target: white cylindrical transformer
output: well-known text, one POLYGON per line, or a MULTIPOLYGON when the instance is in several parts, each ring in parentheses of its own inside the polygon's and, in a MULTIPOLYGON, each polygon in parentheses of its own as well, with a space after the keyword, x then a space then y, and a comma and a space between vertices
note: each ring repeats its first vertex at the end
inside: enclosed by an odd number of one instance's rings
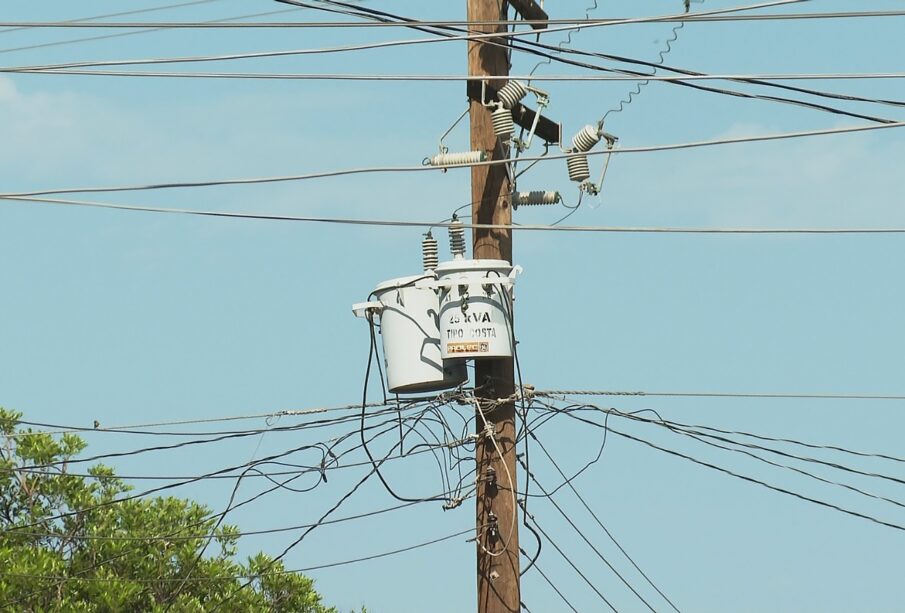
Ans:
POLYGON ((469 358, 508 357, 513 355, 512 309, 513 283, 515 274, 522 269, 502 260, 456 260, 440 263, 436 270, 440 292, 440 324, 441 354, 444 359, 457 358, 469 358))
POLYGON ((439 298, 436 290, 414 286, 417 281, 424 279, 424 275, 393 279, 379 284, 373 293, 378 301, 352 306, 356 316, 365 317, 369 309, 378 315, 386 369, 388 388, 392 393, 421 393, 453 388, 467 381, 467 371, 465 361, 460 359, 445 360, 441 355, 441 345, 438 322, 439 316, 439 298))

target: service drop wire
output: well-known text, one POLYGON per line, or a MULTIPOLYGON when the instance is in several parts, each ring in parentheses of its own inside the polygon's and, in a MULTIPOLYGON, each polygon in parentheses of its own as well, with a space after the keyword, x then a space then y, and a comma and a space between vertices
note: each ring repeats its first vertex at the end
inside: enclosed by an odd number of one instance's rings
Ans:
MULTIPOLYGON (((222 475, 244 469, 249 463, 232 466, 157 487, 148 489, 138 493, 100 503, 81 509, 50 516, 39 521, 20 525, 0 531, 0 534, 11 533, 26 528, 36 526, 68 517, 76 516, 93 510, 140 498, 178 487, 188 485, 218 475, 222 475)), ((251 465, 258 465, 302 451, 312 449, 320 449, 324 443, 299 445, 289 450, 254 461, 251 465)), ((367 431, 388 423, 393 424, 376 436, 385 434, 395 428, 394 419, 392 418, 375 426, 368 426, 367 431)), ((314 468, 300 472, 293 480, 318 469, 314 468)), ((354 434, 354 431, 345 435, 342 439, 346 439, 354 434)))
MULTIPOLYGON (((657 445, 647 440, 615 429, 610 425, 607 430, 613 434, 632 441, 638 442, 648 447, 710 469, 765 488, 783 494, 854 517, 889 528, 905 532, 905 526, 856 511, 788 489, 739 473, 680 452, 657 445)), ((570 411, 561 413, 581 422, 599 428, 605 427, 592 420, 575 415, 570 411)), ((590 408, 602 411, 599 407, 589 406, 590 408)))
MULTIPOLYGON (((574 478, 569 479, 551 454, 533 432, 528 433, 535 441, 544 454, 548 459, 582 505, 618 549, 647 582, 670 606, 677 613, 681 613, 677 607, 640 567, 613 535, 587 503, 581 495, 576 487, 571 483, 574 478)), ((552 492, 550 496, 552 503, 552 492)))
POLYGON ((587 545, 592 549, 597 556, 636 597, 653 613, 657 612, 647 601, 619 572, 594 545, 560 506, 552 496, 548 494, 546 490, 533 473, 529 471, 526 464, 520 458, 519 460, 526 472, 527 477, 533 480, 538 487, 547 497, 547 499, 587 545))
MULTIPOLYGON (((176 531, 158 538, 165 538, 177 537, 185 530, 205 524, 212 519, 224 516, 229 510, 233 510, 258 499, 268 494, 292 481, 299 478, 309 471, 303 471, 303 473, 297 475, 272 488, 261 492, 241 502, 231 506, 231 508, 224 512, 210 515, 194 523, 183 526, 176 531)), ((129 549, 123 553, 97 562, 90 566, 77 572, 77 575, 85 574, 104 565, 122 558, 130 554, 129 549)), ((387 433, 393 429, 392 426, 375 435, 372 440, 387 433)), ((296 452, 298 450, 291 450, 271 457, 281 457, 289 455, 296 452)), ((267 458, 254 462, 248 464, 254 466, 267 462, 270 458, 267 458)), ((335 456, 337 463, 339 458, 358 448, 358 447, 342 452, 339 456, 335 456)), ((391 420, 387 420, 375 426, 368 426, 369 430, 373 428, 388 424, 391 420)), ((75 578, 76 577, 66 577, 61 580, 58 585, 75 578)), ((318 522, 320 523, 301 527, 315 527, 323 522, 318 522)), ((349 434, 339 440, 348 439, 349 434)), ((92 509, 84 509, 79 512, 85 512, 92 509)), ((29 594, 23 598, 27 598, 33 594, 29 594)), ((15 529, 22 528, 27 526, 20 526, 15 529)), ((323 466, 320 471, 323 472, 323 466)), ((324 444, 320 443, 315 446, 324 444)))
MULTIPOLYGON (((395 451, 395 444, 379 462, 375 463, 366 446, 366 442, 362 439, 363 446, 371 461, 371 470, 357 482, 350 491, 345 494, 310 527, 305 530, 297 539, 290 544, 278 555, 270 561, 262 574, 264 574, 304 540, 307 536, 347 501, 351 496, 375 474, 378 474, 379 466, 388 460, 395 451)), ((256 578, 252 577, 240 586, 236 593, 252 585, 256 578)), ((435 500, 449 500, 444 496, 434 496, 434 497, 417 500, 417 502, 425 502, 435 500)), ((217 604, 211 612, 218 611, 227 600, 217 604)), ((370 369, 366 370, 366 382, 370 369)), ((368 387, 365 383, 365 396, 368 387)), ((372 354, 368 356, 370 362, 372 354)))
MULTIPOLYGON (((386 398, 386 388, 384 387, 383 372, 381 367, 374 329, 373 314, 369 313, 368 318, 370 334, 370 345, 369 356, 363 395, 362 412, 361 418, 363 423, 366 404, 367 384, 370 371, 370 365, 374 356, 377 356, 378 372, 381 379, 381 387, 386 398)), ((438 464, 443 485, 448 492, 452 487, 444 468, 444 464, 437 455, 438 448, 444 453, 443 446, 438 437, 428 428, 438 444, 434 447, 413 427, 408 430, 417 433, 429 448, 438 464)), ((380 479, 387 487, 391 494, 396 495, 387 485, 378 468, 377 473, 380 479)), ((362 444, 373 466, 374 461, 366 444, 362 444)), ((400 437, 400 450, 404 443, 404 439, 409 433, 400 437)), ((415 426, 424 416, 424 412, 416 420, 415 426)), ((410 281, 406 286, 414 283, 418 280, 410 281)), ((400 498, 401 501, 412 501, 412 499, 404 500, 400 498)), ((369 298, 373 296, 373 291, 369 298)))
MULTIPOLYGON (((392 488, 381 473, 379 467, 382 462, 378 464, 371 453, 364 436, 364 430, 366 414, 368 385, 370 377, 371 367, 376 349, 376 339, 374 331, 373 316, 369 313, 368 322, 369 320, 370 343, 362 394, 362 405, 360 419, 360 434, 362 446, 372 466, 372 473, 376 475, 387 491, 396 499, 403 502, 437 501, 452 502, 448 497, 433 497, 425 499, 414 498, 410 498, 398 495, 392 488)), ((381 385, 383 385, 382 374, 381 375, 381 385)))
MULTIPOLYGON (((750 451, 721 444, 708 440, 706 435, 700 436, 692 430, 685 430, 664 424, 660 424, 677 434, 685 436, 711 447, 744 455, 770 466, 791 471, 822 483, 843 488, 869 498, 886 502, 905 509, 905 503, 883 496, 869 492, 843 482, 830 480, 802 469, 770 460, 750 451)), ((729 443, 745 447, 750 446, 728 439, 722 439, 718 437, 711 437, 717 440, 723 440, 729 443)), ((768 448, 751 445, 751 448, 763 451, 777 452, 768 448)))
MULTIPOLYGON (((520 366, 517 347, 518 343, 515 332, 513 297, 504 286, 499 286, 499 291, 501 295, 513 354, 513 362, 518 381, 518 398, 521 410, 523 434, 527 432, 528 409, 524 399, 525 389, 520 366)), ((528 437, 524 435, 524 446, 525 464, 530 468, 530 446, 528 437)), ((526 481, 523 520, 523 525, 528 526, 526 518, 527 510, 527 501, 529 494, 530 481, 526 481)), ((512 444, 517 445, 519 433, 517 428, 516 433, 516 441, 512 444)), ((501 276, 499 272, 495 272, 496 276, 501 276)), ((513 512, 518 512, 516 507, 513 512)))
POLYGON ((718 441, 734 446, 766 452, 790 459, 808 463, 814 463, 842 471, 864 476, 891 481, 900 485, 905 485, 905 480, 887 475, 865 471, 849 467, 841 464, 789 453, 769 447, 737 441, 726 437, 710 434, 673 422, 662 420, 657 421, 635 418, 639 420, 666 428, 672 432, 691 438, 709 446, 745 455, 772 466, 787 469, 824 483, 844 488, 867 497, 884 501, 899 507, 905 508, 905 503, 865 491, 845 483, 830 480, 792 466, 771 461, 748 451, 718 444, 712 441, 718 441))

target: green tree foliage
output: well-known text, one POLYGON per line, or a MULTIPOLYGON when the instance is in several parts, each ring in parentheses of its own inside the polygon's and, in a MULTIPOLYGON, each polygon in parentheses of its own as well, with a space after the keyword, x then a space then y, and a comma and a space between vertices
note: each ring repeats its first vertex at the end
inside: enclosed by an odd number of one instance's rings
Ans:
POLYGON ((86 447, 84 440, 69 433, 57 439, 47 434, 18 429, 20 415, 0 408, 0 611, 71 612, 169 611, 183 613, 208 611, 243 612, 335 613, 335 609, 325 607, 310 578, 284 571, 284 566, 259 553, 243 563, 236 560, 238 536, 236 527, 217 524, 209 509, 192 501, 172 497, 142 498, 118 502, 131 489, 108 468, 98 464, 88 470, 94 479, 67 474, 67 462, 86 447), (204 534, 212 537, 205 554, 201 555, 207 539, 204 534), (245 589, 239 589, 249 579, 254 579, 245 589))

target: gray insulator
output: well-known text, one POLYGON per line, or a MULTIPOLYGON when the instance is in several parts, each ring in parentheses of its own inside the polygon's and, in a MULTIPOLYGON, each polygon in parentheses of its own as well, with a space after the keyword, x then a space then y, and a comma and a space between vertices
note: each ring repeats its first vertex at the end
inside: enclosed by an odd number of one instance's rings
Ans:
POLYGON ((570 180, 576 182, 582 182, 590 178, 590 172, 588 159, 586 155, 571 155, 567 160, 568 171, 570 180))
POLYGON ((596 126, 588 125, 576 134, 572 141, 573 150, 577 152, 586 152, 591 150, 600 140, 600 131, 596 126))
POLYGON ((422 251, 424 270, 426 271, 431 271, 436 269, 439 263, 438 248, 438 242, 429 231, 424 237, 422 241, 422 251))
POLYGON ((512 199, 513 208, 516 209, 520 206, 534 206, 553 205, 558 204, 561 200, 561 194, 557 191, 526 191, 521 192, 513 192, 512 199))
POLYGON ((513 117, 511 111, 503 107, 499 107, 491 113, 493 129, 496 136, 504 140, 510 138, 515 130, 513 117))
POLYGON ((471 151, 473 152, 449 153, 440 153, 432 157, 425 160, 425 165, 437 167, 445 167, 462 166, 474 164, 486 161, 486 154, 482 151, 471 151))
POLYGON ((497 94, 498 99, 506 109, 512 109, 521 100, 527 95, 527 90, 525 85, 518 81, 510 81, 500 89, 497 94))
POLYGON ((464 228, 461 221, 455 215, 449 227, 450 250, 453 256, 464 256, 466 250, 464 234, 464 228))

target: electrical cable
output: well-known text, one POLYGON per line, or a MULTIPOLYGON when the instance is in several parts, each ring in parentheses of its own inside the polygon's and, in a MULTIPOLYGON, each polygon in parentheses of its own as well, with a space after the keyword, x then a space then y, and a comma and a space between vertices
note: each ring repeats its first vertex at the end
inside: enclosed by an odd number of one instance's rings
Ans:
MULTIPOLYGON (((158 26, 150 27, 142 25, 143 29, 117 33, 76 38, 72 39, 0 49, 0 54, 66 45, 125 37, 170 29, 158 26)), ((298 11, 300 9, 284 9, 244 15, 200 23, 220 24, 234 20, 246 19, 298 11)), ((107 24, 91 24, 87 27, 107 26, 107 24)), ((202 0, 206 1, 221 1, 219 0, 202 0)))
MULTIPOLYGON (((510 32, 506 33, 467 33, 463 35, 443 36, 438 38, 401 40, 309 50, 295 50, 221 55, 217 56, 197 56, 173 58, 161 58, 75 62, 25 67, 7 67, 0 72, 53 71, 60 69, 105 66, 163 64, 176 63, 222 61, 243 59, 315 54, 368 50, 382 48, 461 40, 471 41, 495 38, 525 36, 525 32, 510 32)), ((276 1, 296 7, 320 10, 326 10, 325 7, 307 4, 303 2, 276 1)), ((784 0, 782 1, 752 6, 770 6, 811 0, 784 0)), ((548 28, 546 32, 569 31, 571 27, 559 27, 557 28, 548 28)), ((712 12, 717 14, 721 12, 747 10, 749 8, 735 8, 712 12)), ((377 11, 364 11, 375 13, 390 14, 377 11)), ((351 6, 343 3, 327 3, 351 6)), ((706 12, 698 14, 712 14, 706 12)), ((397 15, 392 17, 400 19, 397 15)))
MULTIPOLYGON (((421 165, 421 166, 374 167, 339 170, 285 176, 246 178, 101 187, 65 188, 0 193, 0 199, 22 200, 39 196, 76 193, 97 193, 142 191, 166 189, 289 182, 358 174, 367 174, 391 172, 419 172, 448 170, 421 165)), ((662 152, 731 144, 765 142, 807 137, 848 134, 905 127, 905 121, 888 124, 876 124, 739 137, 725 138, 660 145, 635 147, 622 147, 610 150, 590 151, 583 155, 599 155, 662 152)), ((461 168, 495 166, 510 163, 512 159, 500 159, 459 165, 461 168)), ((524 161, 542 160, 547 161, 567 159, 570 154, 520 158, 524 161)), ((250 215, 222 212, 208 214, 212 216, 228 216, 245 217, 250 215)), ((131 208, 127 205, 106 205, 106 208, 131 208)), ((254 218, 273 219, 283 217, 261 215, 254 218)), ((155 207, 140 207, 140 210, 147 210, 155 207)), ((486 227, 500 227, 486 223, 486 227)), ((525 229, 532 226, 518 226, 525 229)), ((433 226, 443 226, 434 222, 433 226)))
MULTIPOLYGON (((48 75, 67 75, 168 78, 290 80, 313 81, 374 81, 397 82, 465 82, 516 80, 526 80, 552 82, 611 82, 638 81, 643 74, 630 71, 619 71, 627 74, 519 75, 495 76, 489 75, 370 73, 284 73, 262 72, 187 72, 114 71, 64 69, 54 70, 35 68, 0 68, 0 73, 48 75)), ((699 73, 686 70, 680 75, 651 75, 643 79, 655 82, 690 84, 697 81, 729 80, 761 85, 760 80, 785 81, 842 80, 896 80, 905 79, 904 72, 791 73, 699 73)), ((868 98, 783 85, 779 83, 765 82, 764 86, 784 89, 812 95, 847 101, 862 102, 905 108, 905 101, 868 98)), ((727 92, 730 96, 766 99, 808 105, 802 101, 745 94, 733 90, 712 90, 717 93, 727 92)), ((818 110, 829 110, 829 106, 818 110)))
POLYGON ((761 399, 791 399, 848 400, 893 401, 905 401, 905 394, 894 395, 848 394, 818 393, 810 392, 799 393, 773 392, 717 392, 695 391, 686 392, 680 391, 624 391, 602 390, 544 390, 535 392, 535 396, 544 397, 567 396, 574 396, 669 397, 761 399))
MULTIPOLYGON (((644 80, 637 82, 635 88, 630 91, 626 96, 619 100, 618 106, 612 108, 605 112, 601 121, 605 121, 610 114, 615 114, 620 113, 638 97, 646 86, 652 81, 648 78, 644 80)), ((658 60, 654 63, 661 66, 665 61, 666 56, 670 54, 674 43, 678 42, 679 32, 684 28, 686 21, 681 21, 677 25, 673 26, 671 36, 666 41, 664 45, 658 53, 658 60)), ((689 12, 690 2, 686 2, 686 13, 689 12)), ((658 68, 653 68, 651 76, 655 76, 658 68)))
MULTIPOLYGON (((846 489, 869 498, 886 502, 905 509, 905 503, 883 496, 875 494, 845 483, 828 479, 796 467, 772 461, 747 450, 734 448, 707 440, 708 436, 700 436, 693 431, 675 427, 664 422, 663 425, 671 431, 715 448, 741 454, 771 466, 791 471, 822 483, 846 489)), ((747 445, 718 437, 713 437, 717 440, 722 440, 737 445, 763 451, 776 451, 753 445, 747 445)))
MULTIPOLYGON (((681 458, 693 463, 762 487, 851 516, 868 521, 875 524, 901 531, 905 531, 905 526, 891 522, 863 513, 855 511, 787 489, 730 470, 693 457, 674 450, 662 447, 648 441, 609 427, 608 431, 618 436, 641 443, 647 446, 672 456, 681 458)), ((572 418, 597 427, 602 427, 595 422, 568 414, 572 418)))
POLYGON ((568 479, 563 471, 541 441, 534 436, 529 430, 529 435, 535 438, 537 444, 568 486, 585 509, 625 557, 655 591, 665 600, 676 613, 681 613, 676 606, 669 598, 650 578, 640 567, 617 540, 590 507, 572 483, 572 479, 568 479))
MULTIPOLYGON (((376 342, 372 317, 369 313, 368 322, 369 320, 370 342, 367 364, 365 371, 362 395, 362 401, 360 419, 361 426, 360 430, 362 446, 372 466, 372 471, 378 478, 386 490, 396 499, 402 502, 416 502, 441 500, 445 502, 452 502, 449 498, 412 499, 398 495, 392 488, 379 470, 379 465, 375 460, 368 447, 364 437, 364 427, 366 415, 367 393, 372 361, 376 350, 376 342)), ((383 378, 381 373, 381 385, 383 385, 383 378)))
MULTIPOLYGON (((76 573, 77 575, 81 575, 91 571, 105 564, 116 560, 125 556, 129 554, 129 550, 125 551, 125 552, 102 561, 94 563, 93 565, 76 573)), ((266 490, 240 503, 231 506, 234 509, 240 507, 259 498, 268 493, 273 491, 277 488, 271 488, 268 490, 266 490)), ((218 517, 222 514, 216 514, 203 519, 199 522, 194 522, 196 523, 184 526, 174 534, 178 534, 181 530, 190 528, 195 526, 202 525, 207 521, 214 518, 218 517)), ((308 531, 312 530, 319 525, 323 525, 323 522, 318 522, 318 524, 314 524, 308 531)), ((379 436, 386 433, 393 428, 389 428, 376 436, 379 436)), ((298 478, 298 476, 288 479, 284 484, 298 478)), ((290 450, 289 452, 279 455, 282 456, 294 452, 294 450, 290 450)), ((384 461, 389 458, 389 454, 384 460, 384 461)), ((342 438, 346 438, 352 434, 347 435, 347 437, 342 438)), ((346 453, 345 451, 340 457, 346 453)), ((104 505, 97 505, 98 507, 104 505)), ((45 521, 49 521, 46 518, 45 521)), ((25 527, 24 525, 19 527, 25 527)), ((70 577, 66 579, 74 578, 70 577)), ((261 462, 268 460, 266 459, 261 462)), ((301 537, 304 538, 304 535, 301 537)))
POLYGON ((609 608, 614 613, 618 613, 617 610, 595 586, 580 569, 562 550, 557 544, 543 529, 537 522, 534 516, 526 513, 534 525, 560 555, 572 568, 609 608))
MULTIPOLYGON (((506 47, 507 50, 515 49, 570 65, 608 72, 615 72, 643 79, 651 75, 642 72, 612 69, 555 56, 564 50, 554 46, 538 42, 522 41, 518 47, 513 39, 506 44, 497 42, 505 32, 487 39, 484 44, 506 47), (544 49, 551 51, 554 55, 537 50, 544 49)), ((880 123, 892 121, 887 119, 853 113, 835 108, 794 99, 752 94, 725 89, 707 87, 683 81, 667 81, 669 82, 707 92, 795 105, 836 114, 861 118, 880 123)), ((287 4, 302 5, 319 10, 379 20, 394 19, 403 23, 410 23, 413 21, 391 13, 356 7, 353 11, 316 7, 292 0, 276 0, 287 4)), ((586 52, 570 49, 568 53, 634 63, 655 68, 663 65, 660 64, 605 54, 586 52)), ((456 38, 456 34, 443 34, 444 29, 454 32, 463 32, 462 28, 443 28, 439 30, 421 27, 413 24, 412 29, 456 38)), ((327 4, 344 7, 352 7, 346 3, 333 0, 323 0, 327 4)), ((806 90, 815 95, 824 94, 815 90, 806 90)), ((772 84, 763 81, 759 85, 770 86, 772 84)), ((547 32, 558 30, 548 28, 547 32)), ((508 33, 513 37, 518 33, 508 33)), ((806 91, 800 87, 797 91, 806 91)), ((706 14, 715 13, 711 11, 706 14)))
MULTIPOLYGON (((578 611, 549 578, 539 566, 536 564, 533 566, 545 581, 554 591, 567 606, 575 613, 579 613, 578 611)), ((527 556, 523 549, 522 553, 527 556)))
MULTIPOLYGON (((228 473, 245 468, 246 464, 240 464, 174 483, 167 484, 124 497, 102 502, 79 510, 66 512, 44 518, 40 521, 19 525, 9 529, 0 530, 1 534, 32 527, 48 522, 79 515, 93 510, 136 499, 203 480, 213 475, 228 473)), ((319 449, 323 443, 317 443, 298 446, 287 451, 272 455, 255 462, 256 465, 272 460, 282 458, 297 452, 312 449, 319 449)), ((292 478, 291 480, 300 477, 303 473, 292 478)), ((379 427, 379 425, 368 427, 370 428, 379 427)), ((342 438, 350 437, 351 433, 342 438)), ((380 434, 385 434, 387 430, 380 434)))
MULTIPOLYGON (((336 562, 327 563, 296 569, 249 574, 242 574, 225 576, 189 578, 190 582, 224 581, 240 579, 256 579, 269 576, 281 576, 293 574, 298 574, 353 564, 396 555, 443 542, 471 533, 474 529, 470 528, 452 534, 389 551, 336 562)), ((80 577, 79 581, 103 582, 114 581, 126 581, 138 583, 175 583, 183 580, 179 578, 158 578, 136 577, 123 578, 119 577, 80 577)), ((21 578, 40 580, 67 581, 69 577, 0 572, 0 577, 21 578)), ((219 609, 219 604, 214 610, 219 609)))
MULTIPOLYGON (((416 24, 427 27, 455 26, 464 27, 474 26, 533 25, 611 26, 677 22, 719 23, 741 21, 801 21, 870 18, 905 17, 905 10, 863 10, 849 11, 796 13, 700 15, 694 13, 636 18, 553 18, 545 20, 515 19, 478 21, 458 20, 412 20, 416 24)), ((98 28, 115 29, 154 28, 171 29, 248 28, 255 29, 290 28, 294 29, 341 28, 353 28, 410 27, 409 25, 395 22, 356 22, 340 21, 328 22, 320 21, 298 22, 262 22, 231 24, 189 21, 177 22, 113 22, 83 23, 76 21, 67 22, 21 21, 17 22, 0 22, 1 28, 28 29, 87 29, 98 28)), ((104 17, 116 16, 121 14, 105 15, 104 17)))
MULTIPOLYGON (((780 235, 784 234, 815 235, 898 234, 905 234, 905 228, 895 227, 828 228, 806 227, 766 228, 722 227, 586 226, 560 226, 529 224, 462 224, 462 228, 475 229, 577 232, 644 234, 721 234, 744 235, 780 235)), ((94 201, 69 200, 33 197, 17 197, 0 195, 0 200, 19 201, 91 208, 235 219, 298 222, 356 226, 389 227, 410 227, 425 228, 448 227, 448 223, 443 222, 320 217, 230 212, 129 205, 94 201)), ((644 393, 627 392, 619 395, 644 395, 644 393)), ((886 399, 897 400, 901 398, 894 397, 886 399)), ((711 394, 717 398, 721 394, 711 394)), ((708 394, 694 394, 704 396, 708 394)))
MULTIPOLYGON (((170 9, 221 1, 222 0, 191 0, 167 5, 104 14, 70 20, 62 22, 56 22, 55 27, 78 27, 85 22, 101 19, 154 12, 170 9)), ((0 26, 6 29, 0 30, 0 34, 18 30, 25 29, 33 26, 18 24, 0 24, 0 26)), ((100 27, 104 27, 104 24, 91 24, 100 27)))
POLYGON ((579 536, 594 552, 597 556, 616 576, 652 613, 656 613, 656 611, 650 604, 606 558, 592 542, 587 537, 555 500, 551 495, 547 495, 547 491, 532 472, 528 470, 527 466, 520 458, 519 460, 526 472, 527 478, 533 480, 539 489, 546 495, 548 500, 579 536))

